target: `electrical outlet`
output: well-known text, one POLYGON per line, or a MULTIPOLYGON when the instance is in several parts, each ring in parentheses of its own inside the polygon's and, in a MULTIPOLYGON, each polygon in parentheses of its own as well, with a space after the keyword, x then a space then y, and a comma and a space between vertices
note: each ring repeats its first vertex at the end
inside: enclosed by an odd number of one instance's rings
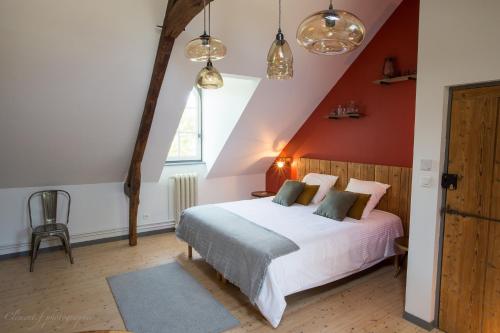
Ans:
POLYGON ((433 161, 429 159, 424 159, 420 160, 420 170, 423 171, 432 171, 432 169, 433 161))
POLYGON ((146 213, 144 213, 143 216, 143 220, 149 220, 150 218, 150 214, 146 213))
POLYGON ((421 176, 420 179, 420 186, 422 187, 429 188, 433 186, 433 180, 431 176, 421 176))

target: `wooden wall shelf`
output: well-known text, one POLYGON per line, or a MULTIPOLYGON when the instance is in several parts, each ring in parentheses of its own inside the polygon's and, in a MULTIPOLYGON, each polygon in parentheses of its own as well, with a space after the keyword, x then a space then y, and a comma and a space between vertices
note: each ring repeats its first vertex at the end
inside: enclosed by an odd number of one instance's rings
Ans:
POLYGON ((352 114, 336 115, 328 115, 324 117, 327 119, 331 119, 335 120, 347 118, 358 119, 364 116, 363 114, 359 113, 350 113, 352 114))
POLYGON ((389 85, 395 83, 407 81, 416 81, 417 79, 417 74, 410 74, 412 75, 407 75, 390 78, 373 81, 373 83, 381 85, 389 85))

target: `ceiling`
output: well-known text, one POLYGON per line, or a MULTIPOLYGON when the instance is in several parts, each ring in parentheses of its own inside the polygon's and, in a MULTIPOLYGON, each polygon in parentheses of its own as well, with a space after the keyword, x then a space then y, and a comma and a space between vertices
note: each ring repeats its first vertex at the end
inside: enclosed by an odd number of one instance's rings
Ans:
MULTIPOLYGON (((142 112, 160 31, 154 26, 161 24, 166 6, 166 0, 43 0, 1 0, 0 5, 0 150, 1 161, 0 187, 14 187, 111 182, 122 181, 125 177, 142 112)), ((274 157, 288 141, 358 55, 362 48, 348 55, 329 57, 313 55, 300 48, 294 40, 296 28, 304 16, 328 6, 327 0, 288 0, 283 2, 283 30, 292 47, 295 73, 294 80, 280 82, 263 79, 212 166, 208 177, 218 177, 265 172, 274 157)), ((212 34, 223 40, 228 49, 228 57, 214 64, 220 72, 265 78, 266 55, 277 29, 277 1, 261 0, 216 0, 212 6, 212 34)), ((157 181, 195 76, 201 65, 184 59, 183 52, 185 43, 202 32, 202 18, 200 14, 189 25, 175 43, 160 97, 143 164, 143 178, 147 181, 157 181)), ((365 46, 402 0, 337 0, 334 6, 354 12, 363 20, 369 32, 365 46)))

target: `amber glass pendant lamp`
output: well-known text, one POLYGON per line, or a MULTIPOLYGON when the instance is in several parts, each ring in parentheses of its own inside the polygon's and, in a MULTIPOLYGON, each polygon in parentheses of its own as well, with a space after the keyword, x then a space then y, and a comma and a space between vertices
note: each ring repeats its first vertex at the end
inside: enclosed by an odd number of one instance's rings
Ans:
POLYGON ((291 79, 293 76, 293 57, 290 46, 286 40, 285 41, 284 35, 281 30, 281 0, 277 0, 279 1, 279 19, 278 32, 275 39, 272 44, 268 53, 267 60, 267 75, 268 79, 278 80, 282 80, 291 79))
POLYGON ((198 74, 195 81, 198 88, 203 89, 217 89, 223 87, 224 82, 222 76, 213 65, 211 61, 220 60, 226 55, 226 49, 220 40, 210 37, 210 23, 211 19, 210 14, 210 4, 209 2, 208 16, 209 20, 208 25, 209 27, 207 35, 206 30, 206 11, 204 6, 204 32, 200 37, 193 40, 186 45, 185 53, 188 58, 193 61, 207 61, 207 64, 198 74))
POLYGON ((204 19, 204 29, 203 34, 196 38, 190 41, 185 47, 185 56, 192 61, 199 62, 204 62, 208 61, 209 57, 213 61, 222 59, 226 56, 227 50, 225 46, 222 41, 218 39, 211 36, 210 25, 211 20, 210 13, 210 1, 208 7, 208 34, 206 27, 206 15, 207 17, 206 8, 206 1, 204 0, 204 7, 203 11, 204 19))
POLYGON ((213 65, 210 59, 209 59, 206 66, 198 73, 196 80, 196 84, 198 88, 203 89, 217 89, 223 87, 223 79, 221 75, 213 65))
POLYGON ((353 14, 346 11, 333 8, 332 0, 330 0, 330 5, 328 9, 313 14, 302 21, 297 30, 297 42, 309 51, 316 54, 329 55, 336 55, 346 53, 352 51, 358 47, 364 39, 366 32, 365 28, 361 20, 353 14))

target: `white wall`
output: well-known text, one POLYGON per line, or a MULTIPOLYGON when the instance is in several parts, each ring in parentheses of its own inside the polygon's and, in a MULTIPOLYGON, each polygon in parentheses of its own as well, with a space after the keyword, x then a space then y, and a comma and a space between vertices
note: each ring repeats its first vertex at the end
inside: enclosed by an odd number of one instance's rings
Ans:
POLYGON ((438 247, 440 235, 441 220, 440 213, 442 192, 439 186, 444 160, 447 104, 448 102, 447 87, 455 85, 500 80, 500 42, 500 21, 497 16, 500 11, 500 0, 484 0, 480 1, 468 0, 420 0, 420 11, 418 73, 415 130, 412 202, 408 270, 405 311, 428 322, 435 320, 435 303, 438 262, 438 247), (419 171, 421 159, 433 159, 433 168, 431 172, 419 171), (434 185, 430 188, 419 187, 420 176, 432 176, 434 185))
POLYGON ((224 79, 224 87, 214 90, 205 90, 202 92, 203 104, 203 158, 207 165, 209 172, 223 147, 245 109, 249 101, 252 97, 260 81, 260 78, 222 74, 224 79))
MULTIPOLYGON (((199 200, 200 204, 239 200, 249 198, 251 191, 265 188, 265 178, 264 174, 233 177, 206 179, 206 168, 205 164, 181 166, 168 166, 164 168, 160 182, 156 183, 143 183, 141 190, 141 201, 138 217, 138 232, 155 230, 173 226, 173 213, 171 200, 167 186, 169 177, 176 173, 189 172, 197 172, 200 178, 199 183, 199 200), (145 213, 149 218, 144 218, 145 213)), ((72 195, 72 202, 69 227, 73 242, 79 242, 128 234, 128 201, 123 192, 123 183, 105 183, 97 184, 49 187, 66 189, 72 195)), ((0 255, 10 253, 29 250, 29 224, 26 205, 30 194, 44 188, 12 188, 8 189, 0 189, 0 255)))

